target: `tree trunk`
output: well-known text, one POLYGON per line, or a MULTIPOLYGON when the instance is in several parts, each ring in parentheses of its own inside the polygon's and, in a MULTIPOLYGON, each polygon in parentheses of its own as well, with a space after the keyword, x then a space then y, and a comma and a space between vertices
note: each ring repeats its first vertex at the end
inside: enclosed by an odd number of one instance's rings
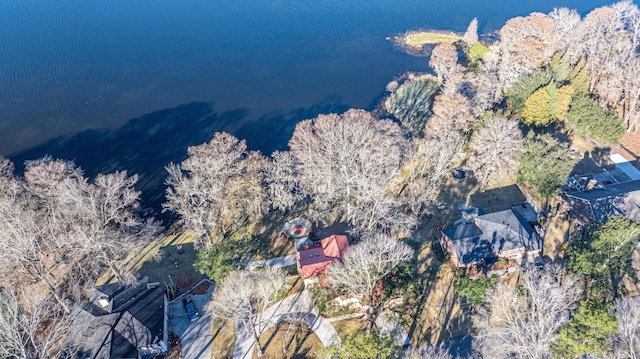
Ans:
POLYGON ((120 283, 125 284, 124 281, 124 279, 119 270, 117 269, 112 261, 108 261, 108 265, 110 269, 114 275, 120 283))
POLYGON ((262 357, 264 355, 264 351, 262 345, 261 345, 259 336, 254 329, 252 332, 252 334, 256 343, 258 357, 262 357))
POLYGON ((46 284, 47 287, 50 292, 61 306, 67 315, 71 313, 71 311, 69 307, 65 302, 59 295, 53 286, 48 279, 45 273, 45 275, 41 276, 42 281, 46 284))

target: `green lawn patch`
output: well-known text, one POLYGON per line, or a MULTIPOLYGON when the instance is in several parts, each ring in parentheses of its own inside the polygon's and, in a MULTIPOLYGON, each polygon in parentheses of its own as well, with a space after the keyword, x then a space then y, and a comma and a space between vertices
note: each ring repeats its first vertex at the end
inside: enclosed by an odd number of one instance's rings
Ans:
POLYGON ((479 59, 484 57, 487 53, 491 52, 491 51, 488 47, 483 44, 479 42, 476 42, 469 50, 469 56, 473 59, 479 59))
POLYGON ((416 32, 408 34, 404 37, 404 42, 409 46, 417 48, 421 48, 423 45, 430 44, 448 43, 452 43, 452 44, 461 39, 460 36, 450 32, 448 33, 444 32, 426 31, 421 32, 416 32))

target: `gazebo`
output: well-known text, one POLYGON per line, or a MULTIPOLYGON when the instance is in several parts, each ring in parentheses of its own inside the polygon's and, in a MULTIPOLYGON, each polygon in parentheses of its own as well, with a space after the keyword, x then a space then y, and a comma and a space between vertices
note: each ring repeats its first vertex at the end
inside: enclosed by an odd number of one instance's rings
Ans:
POLYGON ((301 218, 296 218, 286 222, 283 226, 283 233, 289 237, 294 239, 294 244, 296 249, 306 246, 312 245, 313 243, 308 237, 311 232, 312 228, 312 224, 309 220, 301 218))

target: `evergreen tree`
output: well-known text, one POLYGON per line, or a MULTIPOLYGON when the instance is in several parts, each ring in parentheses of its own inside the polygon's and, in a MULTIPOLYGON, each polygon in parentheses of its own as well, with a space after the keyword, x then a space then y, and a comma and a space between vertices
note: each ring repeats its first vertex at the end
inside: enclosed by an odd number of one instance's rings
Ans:
POLYGON ((572 65, 571 67, 570 57, 568 53, 562 55, 558 52, 556 52, 551 60, 549 67, 553 74, 554 79, 559 83, 563 83, 568 80, 572 71, 572 65))
POLYGON ((520 184, 526 184, 534 189, 543 197, 547 199, 557 193, 561 184, 565 182, 577 161, 568 156, 568 144, 560 142, 548 134, 543 134, 535 135, 531 131, 525 142, 526 149, 520 160, 516 176, 516 181, 520 184))
POLYGON ((581 303, 571 319, 560 332, 553 350, 557 358, 566 359, 570 359, 586 356, 605 357, 610 350, 609 345, 610 339, 618 332, 616 316, 611 305, 600 302, 592 302, 588 301, 581 303))
POLYGON ((580 134, 584 136, 590 136, 597 140, 608 143, 617 144, 625 132, 626 127, 623 121, 615 111, 604 108, 598 104, 596 100, 587 95, 576 96, 571 102, 568 117, 568 122, 575 127, 580 134))
POLYGON ((343 342, 341 346, 335 345, 320 349, 316 351, 316 357, 324 359, 384 359, 397 357, 401 350, 391 336, 380 336, 376 328, 369 336, 363 331, 357 330, 349 334, 343 342))
POLYGON ((551 116, 549 111, 550 103, 552 98, 549 94, 547 87, 542 87, 534 92, 526 101, 520 113, 520 117, 524 124, 531 126, 547 126, 551 121, 551 116))
POLYGON ((587 226, 575 236, 569 243, 567 250, 570 268, 577 273, 591 279, 591 289, 599 295, 609 295, 618 296, 618 288, 625 276, 636 277, 636 273, 632 265, 632 254, 640 235, 640 224, 633 222, 623 216, 615 216, 602 225, 595 223, 587 226))
POLYGON ((574 67, 569 75, 570 82, 576 94, 587 94, 589 91, 589 74, 585 59, 581 59, 574 67))
POLYGON ((496 277, 492 277, 489 281, 485 275, 475 280, 463 275, 455 278, 453 285, 455 291, 465 296, 468 301, 477 307, 481 306, 484 302, 488 290, 494 286, 496 282, 496 277))
POLYGON ((524 106, 526 101, 535 91, 549 83, 553 77, 553 74, 550 70, 546 69, 527 76, 521 77, 511 88, 506 91, 505 98, 512 112, 519 112, 524 106))

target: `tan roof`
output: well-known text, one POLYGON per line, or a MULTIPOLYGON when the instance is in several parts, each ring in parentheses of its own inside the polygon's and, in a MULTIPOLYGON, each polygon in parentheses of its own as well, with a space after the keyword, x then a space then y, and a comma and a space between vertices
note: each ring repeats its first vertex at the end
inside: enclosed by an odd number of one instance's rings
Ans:
POLYGON ((307 279, 316 277, 321 272, 325 270, 334 262, 341 259, 343 254, 349 247, 349 245, 347 237, 343 235, 333 235, 320 241, 320 245, 304 250, 299 250, 299 262, 301 270, 301 275, 303 279, 307 279))

